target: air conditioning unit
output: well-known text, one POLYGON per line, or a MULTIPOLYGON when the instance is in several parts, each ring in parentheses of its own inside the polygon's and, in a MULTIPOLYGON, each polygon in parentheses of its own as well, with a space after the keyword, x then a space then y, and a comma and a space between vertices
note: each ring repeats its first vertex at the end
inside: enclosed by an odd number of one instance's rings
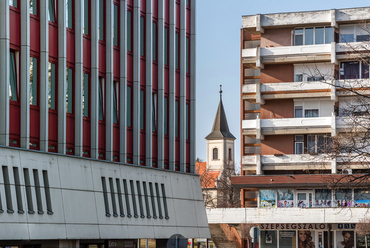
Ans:
POLYGON ((352 169, 342 169, 342 174, 352 174, 352 169))

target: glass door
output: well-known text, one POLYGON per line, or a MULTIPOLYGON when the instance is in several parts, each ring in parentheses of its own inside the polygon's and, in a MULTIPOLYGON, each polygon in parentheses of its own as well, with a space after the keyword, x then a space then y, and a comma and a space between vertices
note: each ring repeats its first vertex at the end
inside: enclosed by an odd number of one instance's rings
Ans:
POLYGON ((311 190, 309 191, 298 191, 297 194, 297 198, 296 196, 297 202, 297 206, 301 208, 311 208, 312 206, 312 201, 313 191, 311 190))

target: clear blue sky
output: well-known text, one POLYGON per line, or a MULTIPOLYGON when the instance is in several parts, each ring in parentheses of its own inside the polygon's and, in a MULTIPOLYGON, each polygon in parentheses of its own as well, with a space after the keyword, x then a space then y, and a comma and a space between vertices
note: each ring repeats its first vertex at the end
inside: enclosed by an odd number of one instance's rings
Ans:
POLYGON ((223 102, 227 117, 229 126, 231 132, 237 139, 235 142, 235 160, 237 165, 240 165, 240 54, 240 32, 242 19, 242 15, 248 15, 287 12, 319 10, 359 7, 370 5, 369 1, 351 0, 268 0, 197 0, 197 6, 197 103, 197 121, 196 156, 206 161, 206 142, 204 138, 210 133, 218 106, 219 100, 219 85, 223 84, 223 102))

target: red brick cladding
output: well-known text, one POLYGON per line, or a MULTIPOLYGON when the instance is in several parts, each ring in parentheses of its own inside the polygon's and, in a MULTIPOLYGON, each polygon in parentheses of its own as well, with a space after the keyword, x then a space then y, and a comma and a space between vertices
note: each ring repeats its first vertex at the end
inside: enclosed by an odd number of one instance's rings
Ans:
POLYGON ((291 32, 294 28, 280 28, 278 29, 265 29, 265 31, 261 36, 261 48, 273 46, 275 47, 284 46, 292 46, 291 41, 292 37, 291 32))
POLYGON ((289 82, 293 82, 294 80, 294 68, 293 64, 278 64, 276 65, 265 65, 265 69, 261 69, 261 83, 272 83, 289 82))
POLYGON ((266 135, 264 140, 261 143, 261 155, 265 155, 284 154, 294 154, 294 135, 266 135))

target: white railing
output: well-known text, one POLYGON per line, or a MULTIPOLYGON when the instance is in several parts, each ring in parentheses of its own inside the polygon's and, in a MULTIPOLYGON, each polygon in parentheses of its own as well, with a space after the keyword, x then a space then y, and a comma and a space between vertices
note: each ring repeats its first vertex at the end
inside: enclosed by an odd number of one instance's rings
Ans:
POLYGON ((323 154, 318 155, 302 154, 284 154, 280 156, 272 155, 265 155, 261 156, 261 160, 262 164, 277 164, 292 163, 292 165, 302 163, 309 163, 307 162, 314 163, 331 162, 333 158, 330 158, 330 156, 323 154))
POLYGON ((313 55, 322 54, 331 54, 331 44, 321 44, 320 45, 316 45, 294 46, 287 46, 277 47, 261 48, 261 55, 262 57, 267 56, 277 56, 296 55, 300 55, 315 54, 313 55))
MULTIPOLYGON (((291 82, 277 83, 261 84, 260 89, 261 87, 261 92, 273 92, 290 91, 294 91, 315 90, 331 89, 331 85, 330 82, 326 83, 318 81, 314 81, 310 82, 291 82)), ((256 93, 256 85, 254 84, 246 84, 248 85, 243 85, 242 89, 242 93, 256 93)))
POLYGON ((361 51, 369 51, 370 47, 370 42, 349 42, 347 43, 337 43, 336 46, 336 52, 344 52, 361 51))
POLYGON ((247 120, 243 120, 242 123, 242 128, 245 129, 256 129, 258 121, 261 121, 261 128, 297 128, 307 128, 322 127, 326 126, 327 127, 331 127, 331 117, 315 117, 311 118, 290 118, 268 119, 263 119, 247 120))
POLYGON ((340 88, 346 88, 350 89, 353 88, 357 88, 370 87, 370 79, 345 79, 347 80, 341 79, 343 80, 337 80, 336 83, 337 89, 340 88))
POLYGON ((242 159, 242 164, 245 165, 255 165, 257 162, 257 155, 245 155, 247 156, 243 156, 242 159))

